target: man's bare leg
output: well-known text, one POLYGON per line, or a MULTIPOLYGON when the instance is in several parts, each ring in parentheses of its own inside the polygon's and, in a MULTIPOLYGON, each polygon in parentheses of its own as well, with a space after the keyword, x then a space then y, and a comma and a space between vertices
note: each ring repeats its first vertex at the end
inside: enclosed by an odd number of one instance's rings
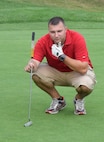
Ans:
POLYGON ((74 102, 75 108, 74 114, 78 115, 82 115, 86 114, 86 110, 84 104, 84 97, 88 96, 92 91, 93 90, 91 90, 87 87, 82 85, 80 86, 75 90, 79 93, 75 96, 75 98, 74 102))
POLYGON ((52 98, 60 98, 61 97, 57 90, 55 88, 53 83, 51 82, 45 82, 40 78, 36 75, 33 75, 32 78, 36 85, 44 91, 48 93, 52 98))
POLYGON ((33 75, 32 77, 34 82, 35 82, 36 85, 44 91, 48 93, 51 97, 52 99, 52 103, 51 103, 49 108, 48 109, 47 108, 45 112, 49 114, 55 114, 59 112, 61 110, 65 108, 66 104, 66 103, 63 97, 61 96, 60 95, 56 89, 55 88, 53 82, 46 82, 40 78, 36 75, 33 75))
POLYGON ((82 99, 87 96, 93 91, 91 90, 87 87, 82 85, 80 86, 75 90, 78 92, 78 93, 75 98, 78 99, 82 99))

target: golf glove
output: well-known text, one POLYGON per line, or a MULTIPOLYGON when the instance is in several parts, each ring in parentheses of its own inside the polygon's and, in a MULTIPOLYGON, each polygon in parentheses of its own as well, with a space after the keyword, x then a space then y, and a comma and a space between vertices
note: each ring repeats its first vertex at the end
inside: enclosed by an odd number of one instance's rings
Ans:
POLYGON ((59 42, 57 46, 57 44, 53 44, 52 47, 52 55, 53 55, 58 58, 60 56, 64 54, 62 48, 61 42, 59 42))

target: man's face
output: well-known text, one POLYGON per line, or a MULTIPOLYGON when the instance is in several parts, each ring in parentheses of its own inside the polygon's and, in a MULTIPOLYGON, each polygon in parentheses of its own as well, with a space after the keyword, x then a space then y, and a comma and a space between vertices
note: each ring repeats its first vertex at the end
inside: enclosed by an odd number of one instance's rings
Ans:
POLYGON ((51 23, 48 27, 49 33, 51 38, 54 42, 56 44, 60 42, 63 44, 64 44, 66 36, 66 29, 65 25, 61 22, 60 23, 56 25, 51 25, 51 23))

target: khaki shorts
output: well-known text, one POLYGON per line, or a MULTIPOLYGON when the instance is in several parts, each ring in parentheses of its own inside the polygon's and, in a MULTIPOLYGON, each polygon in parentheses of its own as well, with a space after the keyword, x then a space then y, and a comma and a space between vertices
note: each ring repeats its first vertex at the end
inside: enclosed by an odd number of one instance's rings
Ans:
POLYGON ((49 83, 47 82, 52 82, 54 85, 59 86, 68 86, 77 88, 81 85, 87 86, 89 89, 93 90, 94 86, 96 83, 96 79, 95 74, 92 68, 90 66, 86 74, 83 75, 79 73, 74 71, 70 72, 61 72, 52 67, 45 63, 41 63, 36 72, 32 73, 35 74, 41 78, 43 80, 45 81, 43 82, 49 83))

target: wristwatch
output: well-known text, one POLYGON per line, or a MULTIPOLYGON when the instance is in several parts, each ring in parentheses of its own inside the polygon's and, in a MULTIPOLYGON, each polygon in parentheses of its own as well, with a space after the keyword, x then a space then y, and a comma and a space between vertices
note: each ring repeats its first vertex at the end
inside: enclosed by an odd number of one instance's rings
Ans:
POLYGON ((67 55, 63 54, 59 56, 58 59, 63 62, 66 56, 67 55))

